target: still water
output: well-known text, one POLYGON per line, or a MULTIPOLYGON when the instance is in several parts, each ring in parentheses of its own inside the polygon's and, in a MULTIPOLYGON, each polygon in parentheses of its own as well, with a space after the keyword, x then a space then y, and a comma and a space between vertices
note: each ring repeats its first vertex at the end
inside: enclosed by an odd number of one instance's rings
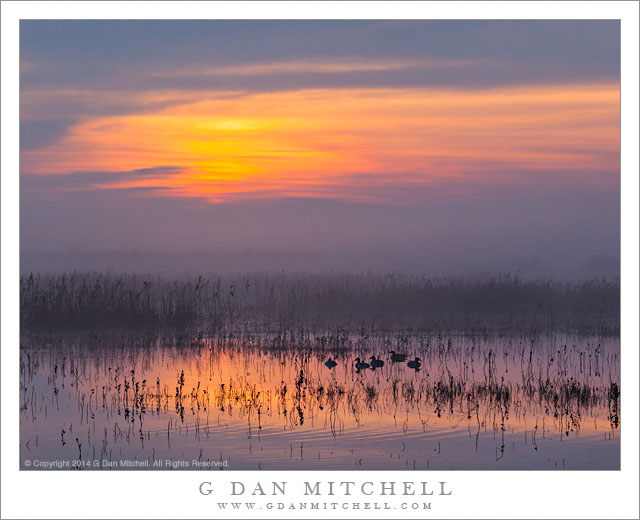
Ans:
POLYGON ((620 469, 619 339, 556 336, 529 340, 497 338, 386 336, 309 335, 292 333, 273 336, 164 337, 150 336, 22 336, 20 372, 20 458, 22 469, 120 470, 124 469, 309 470, 453 469, 504 470, 620 469), (371 365, 356 369, 356 358, 371 365), (329 358, 337 363, 332 369, 325 365, 329 358))

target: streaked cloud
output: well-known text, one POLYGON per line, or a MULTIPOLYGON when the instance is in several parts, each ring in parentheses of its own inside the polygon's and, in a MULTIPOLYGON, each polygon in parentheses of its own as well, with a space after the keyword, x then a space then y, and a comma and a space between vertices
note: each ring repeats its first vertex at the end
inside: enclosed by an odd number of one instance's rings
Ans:
MULTIPOLYGON (((52 146, 22 153, 23 171, 42 174, 92 170, 122 172, 171 164, 178 165, 181 171, 162 177, 162 183, 173 196, 204 197, 214 202, 259 196, 318 196, 360 199, 350 187, 366 172, 370 183, 382 186, 425 186, 442 179, 464 182, 480 178, 487 183, 520 184, 519 170, 563 170, 565 174, 547 182, 577 182, 605 186, 617 182, 613 176, 592 175, 586 172, 618 170, 619 91, 617 85, 556 85, 545 87, 511 88, 469 92, 429 89, 391 89, 309 90, 224 97, 211 92, 198 99, 185 95, 186 103, 120 116, 97 117, 76 124, 61 141, 52 146)), ((156 185, 158 180, 118 175, 108 187, 143 187, 156 185)))
POLYGON ((174 68, 163 71, 156 71, 152 74, 157 77, 182 76, 245 76, 283 74, 328 74, 362 72, 397 71, 411 69, 428 69, 459 68, 483 65, 485 60, 401 59, 373 60, 369 58, 359 59, 329 58, 309 58, 305 60, 247 63, 239 65, 211 67, 193 66, 174 68))
POLYGON ((70 190, 74 191, 95 190, 112 183, 116 184, 123 179, 152 179, 160 181, 180 173, 180 168, 173 166, 160 166, 158 167, 116 172, 106 172, 102 171, 90 172, 77 172, 61 174, 33 175, 23 175, 21 189, 26 190, 70 190))
POLYGON ((370 88, 380 86, 472 88, 530 84, 613 82, 619 78, 620 23, 616 20, 326 20, 119 20, 25 20, 21 22, 21 60, 32 65, 21 77, 23 88, 92 88, 104 90, 131 90, 169 88, 194 89, 267 90, 338 87, 370 88), (167 77, 171 71, 215 71, 215 75, 201 74, 167 77), (299 73, 304 68, 318 72, 311 74, 299 73), (153 72, 160 72, 165 76, 162 81, 153 72))

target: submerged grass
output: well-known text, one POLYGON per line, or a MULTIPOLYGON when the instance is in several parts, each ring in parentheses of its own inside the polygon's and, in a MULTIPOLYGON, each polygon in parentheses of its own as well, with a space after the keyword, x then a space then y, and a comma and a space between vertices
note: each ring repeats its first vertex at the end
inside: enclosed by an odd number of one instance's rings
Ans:
POLYGON ((558 333, 594 335, 618 335, 620 322, 619 282, 594 280, 581 282, 526 280, 506 275, 482 280, 458 278, 430 278, 395 274, 259 274, 216 277, 187 277, 175 279, 141 275, 88 272, 73 272, 62 274, 23 274, 20 280, 21 328, 26 331, 101 330, 111 329, 156 331, 165 330, 193 330, 208 334, 224 331, 284 333, 289 330, 340 331, 345 333, 406 332, 443 332, 532 335, 558 333))
POLYGON ((404 434, 409 427, 409 415, 413 416, 412 429, 421 422, 423 432, 430 432, 430 418, 436 423, 450 422, 452 430, 468 430, 471 440, 484 432, 493 432, 501 447, 497 456, 505 449, 504 437, 526 424, 535 447, 536 437, 557 433, 563 438, 574 437, 597 420, 606 440, 620 428, 619 352, 615 340, 557 338, 553 340, 490 340, 440 336, 403 338, 384 335, 349 339, 342 345, 329 345, 323 339, 305 335, 289 337, 286 341, 278 335, 260 337, 228 334, 210 338, 144 337, 100 338, 59 334, 47 339, 33 334, 23 338, 20 361, 21 408, 23 424, 47 421, 47 406, 62 411, 66 421, 52 430, 62 447, 75 438, 82 459, 82 447, 70 426, 95 425, 87 438, 86 447, 95 449, 98 438, 95 417, 113 432, 115 444, 123 434, 130 445, 139 437, 141 454, 146 440, 167 434, 167 448, 194 440, 207 444, 209 428, 221 435, 231 418, 246 424, 247 432, 267 426, 280 432, 302 429, 304 425, 329 430, 333 436, 346 435, 350 424, 365 424, 383 417, 398 418, 390 432, 401 426, 404 434), (417 355, 424 361, 420 370, 410 370, 405 362, 393 363, 389 348, 403 348, 410 357, 417 355), (385 361, 381 368, 357 370, 354 359, 368 352, 385 361), (332 353, 338 365, 330 370, 322 363, 332 353), (64 398, 78 406, 64 406, 64 398), (207 438, 199 438, 201 427, 207 438))

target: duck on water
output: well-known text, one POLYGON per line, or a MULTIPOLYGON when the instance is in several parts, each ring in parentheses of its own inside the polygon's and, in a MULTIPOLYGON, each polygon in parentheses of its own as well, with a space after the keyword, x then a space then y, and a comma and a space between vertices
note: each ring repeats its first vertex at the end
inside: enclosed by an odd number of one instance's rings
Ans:
POLYGON ((330 369, 335 368, 333 367, 337 366, 337 362, 334 360, 330 358, 323 364, 330 369))
POLYGON ((377 359, 375 355, 370 358, 370 365, 372 369, 384 367, 384 361, 378 358, 377 359))
POLYGON ((406 360, 406 354, 398 353, 397 353, 393 350, 391 352, 390 350, 391 358, 392 363, 403 362, 406 360))
POLYGON ((355 367, 358 371, 363 370, 370 368, 370 364, 361 360, 358 356, 355 361, 355 367))
POLYGON ((408 362, 407 365, 410 368, 415 370, 419 370, 421 366, 421 362, 420 358, 417 357, 413 360, 408 362))

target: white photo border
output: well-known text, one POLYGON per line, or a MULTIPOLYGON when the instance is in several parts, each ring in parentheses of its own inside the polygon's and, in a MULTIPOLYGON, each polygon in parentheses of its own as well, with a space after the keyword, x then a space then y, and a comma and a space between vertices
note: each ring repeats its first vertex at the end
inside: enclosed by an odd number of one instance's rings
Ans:
MULTIPOLYGON (((2 426, 1 430, 2 518, 245 518, 251 515, 267 518, 324 518, 337 517, 364 518, 389 518, 389 510, 281 510, 275 509, 219 511, 215 503, 229 499, 223 495, 232 479, 245 481, 249 487, 254 482, 287 481, 292 488, 304 481, 446 481, 453 495, 433 498, 431 511, 393 510, 393 518, 638 518, 638 286, 639 189, 638 142, 638 2, 369 2, 2 2, 2 135, 1 175, 2 277, 1 292, 2 426), (621 209, 621 293, 622 397, 623 421, 621 431, 622 452, 621 471, 558 472, 538 471, 329 472, 299 471, 277 472, 93 472, 89 475, 78 472, 19 472, 18 370, 19 354, 19 19, 95 19, 578 19, 621 19, 621 209), (208 480, 215 491, 209 497, 199 493, 198 486, 208 480)), ((390 497, 388 503, 400 504, 400 497, 390 497)), ((300 498, 289 494, 286 501, 300 498)))

